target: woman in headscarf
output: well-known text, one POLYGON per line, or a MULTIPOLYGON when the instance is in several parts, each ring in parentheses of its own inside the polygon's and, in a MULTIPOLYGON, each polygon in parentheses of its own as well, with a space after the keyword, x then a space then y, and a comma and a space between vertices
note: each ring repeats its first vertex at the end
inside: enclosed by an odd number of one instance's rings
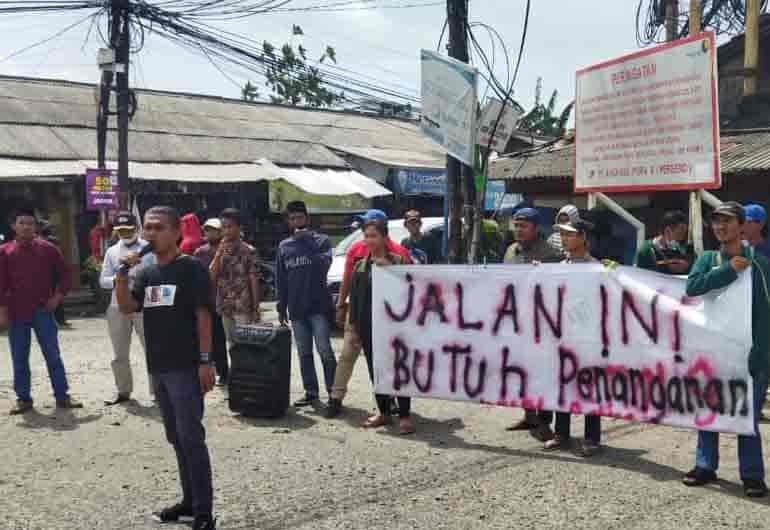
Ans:
MULTIPOLYGON (((372 353, 372 270, 374 266, 387 266, 405 264, 404 258, 387 250, 386 244, 388 233, 386 221, 370 221, 363 225, 364 239, 369 250, 367 258, 359 260, 353 271, 351 283, 350 300, 350 320, 361 340, 372 382, 374 377, 372 353)), ((379 414, 368 418, 362 425, 366 428, 377 428, 391 423, 391 395, 376 394, 376 400, 379 414)), ((410 414, 411 399, 407 397, 397 397, 400 418, 399 431, 402 436, 415 433, 415 427, 410 414)))

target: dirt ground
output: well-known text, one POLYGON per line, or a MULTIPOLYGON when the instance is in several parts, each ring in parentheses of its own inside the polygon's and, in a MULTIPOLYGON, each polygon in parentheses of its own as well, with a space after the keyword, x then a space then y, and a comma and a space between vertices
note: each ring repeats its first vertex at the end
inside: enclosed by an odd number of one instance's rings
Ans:
MULTIPOLYGON (((221 530, 302 528, 327 529, 419 528, 425 529, 532 528, 654 529, 667 528, 770 528, 769 500, 754 501, 744 498, 738 476, 735 436, 723 436, 720 482, 704 489, 688 489, 680 484, 681 474, 693 467, 695 435, 690 431, 603 419, 604 451, 588 461, 568 453, 543 453, 540 444, 525 433, 507 433, 503 428, 522 412, 469 404, 423 400, 413 403, 419 431, 412 437, 401 437, 389 430, 366 432, 357 426, 374 407, 364 361, 357 366, 345 416, 325 421, 322 410, 292 411, 280 420, 251 420, 230 413, 220 389, 207 397, 206 425, 214 470, 215 504, 221 530)), ((60 336, 73 394, 86 403, 83 411, 56 411, 39 349, 33 349, 33 388, 37 411, 20 418, 5 414, 13 399, 10 355, 5 337, 0 343, 0 530, 108 529, 155 529, 148 513, 178 499, 177 473, 172 451, 165 441, 157 409, 150 404, 142 353, 135 343, 133 359, 137 401, 108 409, 101 402, 115 390, 110 367, 111 351, 102 319, 75 320, 60 336)), ((292 368, 292 399, 301 396, 302 389, 295 356, 292 368)), ((583 430, 582 419, 572 421, 575 434, 583 430)), ((763 436, 770 435, 767 425, 762 426, 763 436)))

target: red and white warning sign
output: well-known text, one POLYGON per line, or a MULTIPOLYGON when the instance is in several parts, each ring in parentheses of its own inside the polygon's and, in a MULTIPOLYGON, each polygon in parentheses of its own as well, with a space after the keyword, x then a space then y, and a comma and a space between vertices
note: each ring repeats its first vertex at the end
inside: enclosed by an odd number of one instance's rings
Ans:
POLYGON ((711 189, 720 187, 719 134, 715 35, 706 32, 586 68, 577 72, 575 192, 625 192, 629 191, 711 189))

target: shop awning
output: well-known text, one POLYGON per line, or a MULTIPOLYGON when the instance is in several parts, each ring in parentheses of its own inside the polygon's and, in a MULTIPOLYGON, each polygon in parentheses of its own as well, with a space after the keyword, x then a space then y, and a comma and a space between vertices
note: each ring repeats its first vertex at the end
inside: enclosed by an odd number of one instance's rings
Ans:
MULTIPOLYGON (((379 196, 391 195, 390 191, 372 179, 354 170, 334 169, 290 168, 280 167, 264 159, 250 163, 220 164, 194 164, 129 162, 129 174, 131 179, 165 181, 208 183, 229 183, 283 180, 295 187, 314 195, 344 196, 355 195, 368 199, 379 196)), ((87 168, 96 167, 96 162, 91 160, 31 160, 0 158, 0 180, 43 180, 60 179, 84 174, 87 168)), ((110 161, 106 164, 110 168, 116 168, 115 162, 110 161)))

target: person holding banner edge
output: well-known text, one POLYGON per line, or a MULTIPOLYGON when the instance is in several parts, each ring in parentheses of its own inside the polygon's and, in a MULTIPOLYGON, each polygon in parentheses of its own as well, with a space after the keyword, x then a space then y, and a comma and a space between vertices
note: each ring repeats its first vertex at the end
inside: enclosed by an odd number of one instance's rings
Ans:
MULTIPOLYGON (((567 257, 561 263, 567 264, 586 263, 594 263, 598 261, 590 253, 588 247, 588 233, 593 227, 592 223, 578 218, 571 218, 569 222, 555 225, 553 229, 559 231, 562 248, 567 257)), ((601 435, 601 417, 597 415, 585 415, 584 439, 579 450, 579 455, 586 458, 592 456, 599 450, 601 435)), ((551 440, 546 441, 544 449, 548 451, 566 449, 571 445, 571 434, 570 427, 572 415, 568 412, 556 412, 555 427, 555 433, 551 440)))
MULTIPOLYGON (((539 237, 538 231, 539 213, 536 209, 527 207, 519 210, 513 215, 512 222, 515 242, 507 249, 504 259, 504 264, 558 263, 561 259, 560 254, 543 239, 539 237)), ((533 437, 542 442, 546 442, 553 438, 553 432, 550 426, 553 420, 553 412, 525 409, 525 416, 518 422, 505 429, 509 431, 515 431, 528 430, 533 437)))
MULTIPOLYGON (((737 202, 725 202, 715 209, 712 215, 713 231, 721 246, 720 251, 706 251, 696 262, 687 279, 687 296, 702 296, 723 288, 736 281, 741 274, 751 266, 752 282, 752 326, 753 342, 749 356, 749 372, 753 379, 754 435, 738 435, 738 454, 740 473, 746 496, 754 498, 767 496, 761 437, 758 427, 758 420, 768 386, 768 372, 770 340, 768 333, 770 326, 770 293, 767 288, 770 283, 770 262, 763 256, 754 252, 753 248, 742 244, 742 232, 746 217, 745 209, 737 202)), ((687 486, 701 486, 716 480, 719 461, 719 434, 715 432, 698 431, 695 467, 684 476, 683 483, 687 486)))

